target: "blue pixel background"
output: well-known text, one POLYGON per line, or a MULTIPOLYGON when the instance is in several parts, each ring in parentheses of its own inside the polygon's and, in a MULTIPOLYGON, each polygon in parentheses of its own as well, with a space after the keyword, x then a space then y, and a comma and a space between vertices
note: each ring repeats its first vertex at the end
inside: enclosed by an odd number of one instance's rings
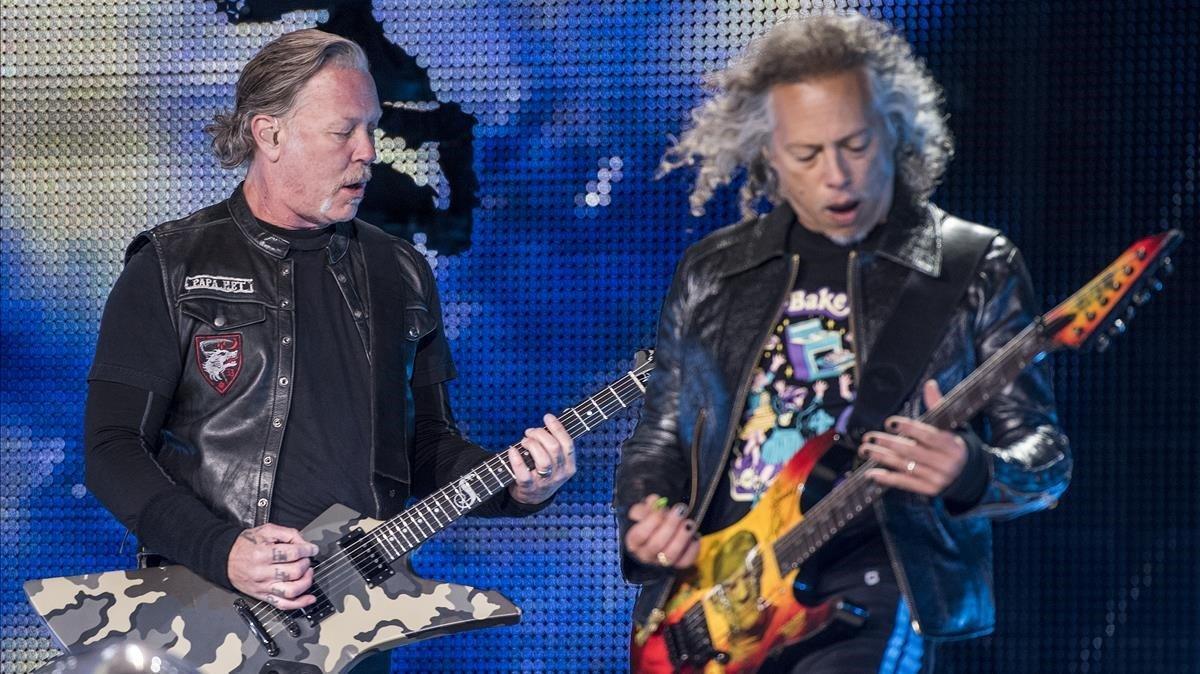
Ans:
MULTIPOLYGON (((659 303, 681 249, 736 215, 730 189, 702 220, 687 217, 685 175, 651 180, 660 153, 702 95, 699 80, 781 16, 811 5, 785 2, 373 2, 389 39, 418 59, 438 100, 475 116, 474 167, 480 185, 469 250, 452 256, 432 251, 461 378, 453 387, 457 414, 474 440, 499 449, 548 410, 562 409, 628 369, 633 350, 650 344, 659 303)), ((49 638, 20 593, 23 580, 131 566, 133 543, 82 486, 81 408, 99 314, 128 239, 139 230, 223 198, 238 179, 211 160, 201 128, 214 111, 229 105, 237 70, 260 46, 279 34, 327 19, 324 11, 296 11, 269 23, 234 23, 211 2, 130 3, 6 0, 3 9, 0 178, 0 360, 0 499, 2 554, 0 577, 0 672, 25 672, 54 653, 49 638)), ((1059 3, 842 2, 900 25, 944 86, 959 153, 936 200, 953 212, 1000 227, 1020 244, 1047 304, 1062 300, 1138 236, 1172 226, 1196 234, 1200 8, 1189 2, 1070 2, 1059 3)), ((1194 243, 1185 243, 1166 293, 1143 311, 1127 339, 1108 354, 1054 357, 1060 407, 1078 454, 1074 484, 1059 509, 996 528, 999 631, 993 637, 944 649, 939 672, 1193 672, 1200 657, 1200 498, 1200 464, 1194 448, 1200 399, 1194 243)), ((415 564, 424 575, 501 589, 527 611, 524 624, 434 640, 398 651, 395 662, 412 671, 621 671, 633 591, 619 580, 609 499, 619 444, 634 424, 628 414, 580 442, 580 472, 551 509, 529 520, 463 522, 423 548, 415 564)), ((407 171, 437 181, 429 158, 412 149, 407 171)))

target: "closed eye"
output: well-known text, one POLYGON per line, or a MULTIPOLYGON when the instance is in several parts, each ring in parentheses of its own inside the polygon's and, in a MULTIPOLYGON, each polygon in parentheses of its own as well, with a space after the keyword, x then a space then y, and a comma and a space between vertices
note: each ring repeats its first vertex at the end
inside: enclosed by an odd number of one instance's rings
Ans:
POLYGON ((845 140, 843 146, 847 149, 853 152, 864 152, 870 147, 873 137, 869 130, 859 133, 845 140))

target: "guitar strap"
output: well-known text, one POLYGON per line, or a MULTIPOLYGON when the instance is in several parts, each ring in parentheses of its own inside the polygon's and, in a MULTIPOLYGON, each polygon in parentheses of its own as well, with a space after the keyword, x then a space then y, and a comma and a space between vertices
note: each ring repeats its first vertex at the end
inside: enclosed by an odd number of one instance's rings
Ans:
MULTIPOLYGON (((843 440, 829 449, 825 458, 835 465, 842 461, 849 465, 863 433, 880 426, 885 418, 899 409, 918 382, 935 349, 945 335, 960 300, 974 275, 974 270, 996 236, 997 230, 939 213, 933 217, 941 217, 942 255, 941 273, 936 279, 914 269, 908 273, 895 306, 876 339, 869 359, 864 365, 852 412, 846 425, 853 447, 843 440)), ((643 636, 652 631, 665 615, 661 608, 670 596, 675 584, 669 581, 659 589, 646 624, 635 625, 635 635, 643 636)))
POLYGON ((884 419, 898 410, 916 388, 936 348, 945 336, 960 301, 974 275, 976 268, 998 231, 946 215, 941 225, 942 243, 942 265, 939 277, 931 277, 914 269, 910 270, 891 314, 882 327, 864 364, 852 412, 846 424, 849 439, 856 448, 866 431, 880 428, 884 419))

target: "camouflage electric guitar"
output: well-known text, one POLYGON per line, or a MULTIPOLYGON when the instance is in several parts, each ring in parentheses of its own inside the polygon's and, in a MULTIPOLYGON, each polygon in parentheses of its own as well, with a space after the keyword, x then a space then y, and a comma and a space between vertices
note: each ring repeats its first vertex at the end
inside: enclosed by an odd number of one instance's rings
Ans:
MULTIPOLYGON (((23 586, 31 603, 64 648, 71 654, 116 643, 135 643, 173 656, 207 674, 245 673, 314 674, 343 671, 368 653, 451 633, 520 621, 521 610, 497 592, 421 578, 411 568, 409 556, 420 544, 514 482, 506 452, 500 452, 450 484, 387 521, 371 520, 343 506, 332 506, 302 531, 306 540, 316 543, 321 551, 313 560, 315 605, 291 612, 214 586, 181 566, 175 566, 29 581, 23 586)), ((639 352, 637 367, 582 402, 558 415, 571 437, 581 436, 642 396, 654 364, 652 352, 639 352)), ((528 451, 518 443, 515 448, 528 460, 528 451)))
MULTIPOLYGON (((755 506, 740 522, 703 537, 696 566, 680 575, 663 609, 653 612, 646 624, 636 627, 631 648, 632 671, 642 674, 691 673, 722 674, 774 671, 771 660, 786 650, 792 656, 850 633, 865 621, 865 612, 836 597, 810 606, 797 601, 793 587, 802 567, 854 518, 867 516, 884 489, 864 475, 879 464, 867 460, 814 504, 809 499, 818 471, 818 462, 840 439, 831 431, 810 439, 783 468, 755 506)), ((1169 254, 1183 237, 1174 230, 1138 241, 1083 288, 1026 328, 919 419, 936 427, 949 430, 967 422, 1030 363, 1059 348, 1107 347, 1111 336, 1123 332, 1133 304, 1142 304, 1162 285, 1153 275, 1162 268, 1169 270, 1169 254)))

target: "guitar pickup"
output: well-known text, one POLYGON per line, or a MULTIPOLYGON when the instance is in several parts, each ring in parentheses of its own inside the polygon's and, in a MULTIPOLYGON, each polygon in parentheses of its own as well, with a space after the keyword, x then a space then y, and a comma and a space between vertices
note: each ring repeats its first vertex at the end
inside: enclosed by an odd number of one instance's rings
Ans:
MULTIPOLYGON (((308 606, 300 609, 300 611, 308 621, 311 627, 316 627, 321 620, 335 612, 334 606, 320 587, 314 582, 307 592, 315 597, 316 601, 308 606)), ((298 627, 292 635, 298 636, 298 627)), ((292 632, 293 623, 289 628, 289 632, 292 632)))
POLYGON ((356 569, 370 587, 374 587, 394 575, 395 571, 373 540, 368 538, 361 528, 356 527, 340 539, 337 544, 347 555, 356 569))

